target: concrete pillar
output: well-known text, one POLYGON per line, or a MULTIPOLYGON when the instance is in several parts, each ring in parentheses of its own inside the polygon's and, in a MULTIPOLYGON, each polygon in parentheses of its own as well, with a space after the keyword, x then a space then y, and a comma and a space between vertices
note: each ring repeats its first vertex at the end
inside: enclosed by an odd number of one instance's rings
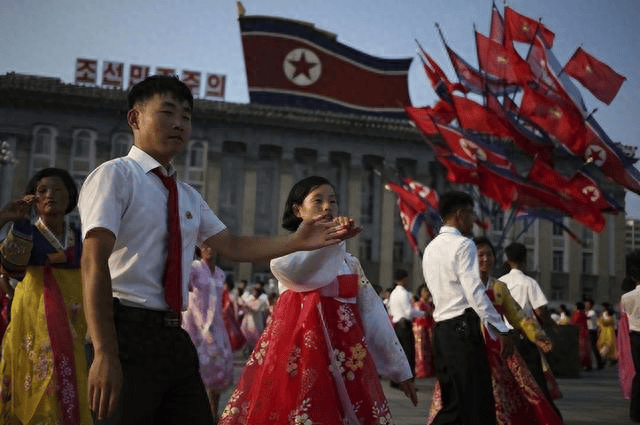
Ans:
POLYGON ((538 220, 538 229, 536 237, 537 241, 537 263, 538 281, 546 297, 549 298, 551 293, 551 279, 553 254, 553 224, 547 220, 538 220))
POLYGON ((395 221, 395 194, 390 191, 383 189, 381 206, 380 235, 379 282, 382 286, 386 286, 393 281, 393 256, 395 221))
MULTIPOLYGON (((580 280, 582 268, 582 247, 576 242, 567 236, 565 234, 565 253, 567 257, 567 266, 566 271, 568 272, 569 282, 569 301, 574 303, 581 299, 582 295, 580 285, 580 280)), ((572 219, 567 227, 576 235, 581 235, 581 226, 574 221, 572 219)))
POLYGON ((284 211, 285 204, 289 193, 294 183, 293 178, 294 150, 289 146, 283 147, 280 170, 279 183, 279 194, 278 217, 278 234, 286 234, 289 232, 281 227, 281 221, 284 211))
MULTIPOLYGON (((254 164, 247 164, 244 174, 244 183, 242 203, 241 234, 243 236, 250 236, 254 235, 255 223, 255 206, 257 179, 256 169, 254 164)), ((252 272, 252 264, 243 262, 239 264, 238 271, 238 279, 244 279, 251 280, 252 272)))
POLYGON ((216 153, 208 155, 206 182, 206 192, 204 197, 206 202, 212 210, 212 211, 217 212, 219 203, 221 176, 221 169, 220 165, 223 155, 216 153))
MULTIPOLYGON (((348 194, 346 205, 346 213, 355 220, 356 224, 361 225, 362 193, 362 156, 352 153, 347 192, 348 194)), ((359 249, 358 251, 360 236, 347 240, 347 250, 354 255, 359 256, 359 249)))
POLYGON ((601 300, 606 301, 605 297, 607 293, 607 289, 609 284, 608 244, 609 233, 612 229, 613 222, 610 215, 608 213, 604 216, 606 221, 605 228, 600 234, 594 234, 594 243, 593 250, 594 268, 593 272, 597 277, 597 282, 593 297, 595 302, 597 303, 601 300))

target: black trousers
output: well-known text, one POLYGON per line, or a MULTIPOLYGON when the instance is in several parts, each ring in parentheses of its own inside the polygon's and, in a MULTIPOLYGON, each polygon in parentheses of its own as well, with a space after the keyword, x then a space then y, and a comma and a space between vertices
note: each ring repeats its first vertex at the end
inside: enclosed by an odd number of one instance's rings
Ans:
POLYGON ((400 343, 406 355, 410 365, 412 373, 415 374, 415 339, 412 328, 412 321, 403 318, 394 324, 394 329, 400 343))
POLYGON ((598 331, 596 330, 589 330, 591 349, 595 357, 597 364, 597 368, 602 368, 603 364, 603 361, 597 347, 598 331))
MULTIPOLYGON (((640 422, 640 380, 639 373, 636 373, 633 379, 632 384, 630 408, 630 418, 636 422, 640 422)), ((636 371, 640 371, 640 332, 630 331, 630 342, 634 366, 636 371)))
POLYGON ((100 425, 149 424, 193 424, 212 425, 213 421, 206 392, 199 373, 199 362, 196 350, 188 334, 177 324, 168 325, 145 314, 133 315, 136 320, 131 320, 130 312, 141 313, 120 305, 116 302, 114 306, 114 315, 117 334, 119 354, 123 375, 123 385, 114 417, 95 423, 100 425))
POLYGON ((433 344, 436 375, 441 386, 443 407, 434 420, 434 424, 439 425, 445 424, 468 425, 494 425, 496 421, 495 410, 489 366, 478 316, 472 309, 467 309, 461 316, 436 323, 434 329, 433 344))

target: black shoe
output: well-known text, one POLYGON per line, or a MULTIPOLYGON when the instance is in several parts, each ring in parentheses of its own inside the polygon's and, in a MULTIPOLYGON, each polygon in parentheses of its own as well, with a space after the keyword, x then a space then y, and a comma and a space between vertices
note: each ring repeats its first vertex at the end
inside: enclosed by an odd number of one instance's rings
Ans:
POLYGON ((390 381, 390 387, 393 388, 398 389, 400 388, 399 383, 396 383, 392 381, 390 381))

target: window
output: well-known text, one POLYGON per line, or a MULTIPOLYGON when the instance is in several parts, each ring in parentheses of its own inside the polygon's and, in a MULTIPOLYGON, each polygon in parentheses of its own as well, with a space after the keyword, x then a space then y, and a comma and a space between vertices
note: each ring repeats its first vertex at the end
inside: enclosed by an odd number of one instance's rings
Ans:
POLYGON ((362 193, 361 220, 363 224, 371 224, 376 225, 378 221, 376 210, 380 205, 381 179, 378 171, 382 169, 382 158, 371 156, 363 156, 364 174, 362 189, 362 193))
POLYGON ((348 205, 347 192, 349 173, 350 155, 342 152, 331 152, 329 158, 330 169, 329 172, 329 180, 335 185, 339 208, 340 213, 346 213, 348 210, 348 205))
POLYGON ((582 255, 582 273, 587 274, 593 274, 593 253, 591 252, 583 252, 582 255))
POLYGON ((294 152, 294 170, 293 175, 296 182, 315 174, 315 166, 317 162, 317 153, 315 150, 304 148, 296 148, 294 152))
POLYGON ((403 263, 405 260, 405 243, 402 241, 395 241, 393 244, 393 262, 396 263, 403 263))
POLYGON ((187 149, 185 169, 185 181, 203 195, 204 194, 206 175, 207 153, 207 144, 203 141, 191 141, 188 145, 187 149))
POLYGON ((118 133, 113 136, 111 146, 111 158, 123 157, 127 155, 133 143, 133 139, 131 135, 126 133, 118 133))
POLYGON ((89 173, 95 168, 95 140, 97 136, 95 132, 83 129, 73 131, 72 138, 72 145, 70 155, 69 171, 79 188, 89 173))
POLYGON ((564 270, 564 251, 560 250, 553 250, 553 254, 552 270, 555 272, 563 272, 564 270))
POLYGON ((57 131, 54 127, 48 126, 35 126, 33 134, 33 139, 31 147, 30 164, 30 175, 34 174, 41 169, 54 166, 56 154, 56 145, 57 131))
POLYGON ((552 234, 555 236, 562 236, 563 234, 563 227, 559 224, 554 222, 553 225, 553 229, 552 234))
POLYGON ((372 243, 371 239, 361 239, 360 250, 360 252, 359 257, 364 260, 367 261, 371 261, 372 259, 372 243))

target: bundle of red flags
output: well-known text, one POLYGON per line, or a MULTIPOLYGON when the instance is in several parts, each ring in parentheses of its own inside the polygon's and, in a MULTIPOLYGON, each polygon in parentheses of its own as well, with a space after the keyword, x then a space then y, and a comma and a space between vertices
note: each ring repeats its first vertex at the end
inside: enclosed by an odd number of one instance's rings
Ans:
MULTIPOLYGON (((492 10, 489 37, 475 31, 478 56, 478 68, 473 67, 450 48, 439 32, 460 83, 451 82, 433 58, 419 45, 419 52, 427 75, 440 100, 434 106, 418 107, 405 107, 406 114, 428 138, 438 161, 447 169, 447 179, 454 183, 467 183, 476 186, 481 194, 492 199, 504 209, 512 208, 521 211, 546 211, 571 217, 585 226, 599 232, 605 227, 603 213, 617 212, 621 209, 603 190, 591 175, 600 172, 611 181, 640 194, 640 174, 633 164, 636 160, 621 149, 620 144, 613 143, 586 108, 578 90, 568 77, 574 78, 598 99, 607 104, 611 103, 625 79, 608 66, 579 47, 562 69, 551 51, 556 36, 541 21, 529 18, 506 6, 503 18, 494 4, 492 10), (571 176, 564 176, 553 167, 553 159, 563 158, 564 163, 576 164, 571 176), (515 48, 514 43, 526 43, 529 53, 523 59, 515 48), (523 169, 519 170, 510 159, 513 155, 532 159, 518 162, 523 169), (480 103, 468 97, 468 93, 480 94, 484 100, 480 103)), ((411 225, 411 218, 424 211, 423 204, 410 202, 407 194, 400 195, 401 186, 390 186, 404 205, 401 209, 411 225)))

